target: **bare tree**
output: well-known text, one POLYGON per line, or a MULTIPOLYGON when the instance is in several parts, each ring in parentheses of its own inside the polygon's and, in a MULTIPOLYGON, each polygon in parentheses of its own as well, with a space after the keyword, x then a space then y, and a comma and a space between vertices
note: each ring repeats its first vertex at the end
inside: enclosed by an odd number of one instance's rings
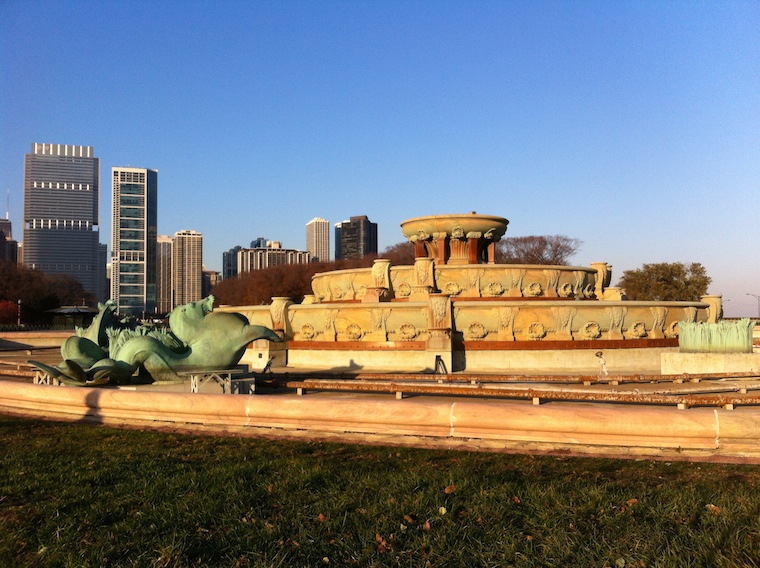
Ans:
POLYGON ((390 259, 393 265, 412 265, 415 261, 415 251, 414 244, 408 241, 404 241, 387 247, 379 256, 382 258, 390 259))
POLYGON ((561 235, 510 237, 498 242, 496 248, 496 262, 502 264, 529 264, 552 265, 564 265, 582 246, 581 240, 561 235))

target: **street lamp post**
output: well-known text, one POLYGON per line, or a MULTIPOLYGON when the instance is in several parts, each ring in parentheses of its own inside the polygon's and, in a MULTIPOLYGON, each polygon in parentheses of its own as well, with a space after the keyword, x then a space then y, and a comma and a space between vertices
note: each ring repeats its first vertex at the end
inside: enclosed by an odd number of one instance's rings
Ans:
POLYGON ((758 317, 760 320, 760 295, 749 293, 748 293, 745 295, 752 296, 757 300, 758 304, 758 317))
POLYGON ((17 325, 20 326, 21 326, 21 310, 22 302, 20 298, 18 301, 17 321, 17 325))

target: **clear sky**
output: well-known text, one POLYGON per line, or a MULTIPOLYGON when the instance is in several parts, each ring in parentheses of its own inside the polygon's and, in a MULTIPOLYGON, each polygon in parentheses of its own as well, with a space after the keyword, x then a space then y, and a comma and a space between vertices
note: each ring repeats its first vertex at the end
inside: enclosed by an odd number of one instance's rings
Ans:
POLYGON ((21 238, 23 156, 35 141, 93 146, 101 162, 101 242, 110 244, 110 171, 113 166, 147 167, 159 170, 159 233, 190 229, 204 233, 204 264, 221 270, 222 252, 261 236, 304 250, 306 223, 317 215, 335 223, 363 213, 378 224, 380 249, 403 240, 399 222, 415 216, 475 211, 509 218, 508 236, 563 234, 584 241, 573 265, 605 260, 613 265, 613 285, 624 270, 655 262, 701 262, 714 280, 709 292, 724 295, 726 315, 757 315, 758 302, 747 293, 760 294, 760 1, 741 1, 413 1, 80 1, 0 0, 0 186, 4 207, 8 190, 15 237, 21 238))

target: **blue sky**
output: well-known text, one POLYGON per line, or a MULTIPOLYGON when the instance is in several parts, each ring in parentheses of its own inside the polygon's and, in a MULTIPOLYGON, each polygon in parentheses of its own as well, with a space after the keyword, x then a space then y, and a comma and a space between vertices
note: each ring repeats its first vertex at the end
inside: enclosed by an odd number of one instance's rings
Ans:
POLYGON ((15 237, 21 238, 23 158, 34 142, 91 145, 101 160, 101 242, 110 244, 110 167, 143 166, 159 170, 159 233, 193 229, 204 234, 204 264, 220 270, 222 252, 260 236, 305 249, 305 224, 316 215, 335 223, 363 213, 379 225, 380 249, 404 240, 398 224, 414 216, 475 211, 509 218, 509 235, 564 234, 584 241, 573 265, 605 260, 613 265, 613 285, 624 270, 655 262, 702 262, 713 280, 710 292, 724 295, 727 315, 757 315, 757 301, 746 293, 760 293, 760 4, 755 1, 471 1, 368 1, 188 2, 3 0, 0 4, 0 190, 5 204, 8 189, 15 237))

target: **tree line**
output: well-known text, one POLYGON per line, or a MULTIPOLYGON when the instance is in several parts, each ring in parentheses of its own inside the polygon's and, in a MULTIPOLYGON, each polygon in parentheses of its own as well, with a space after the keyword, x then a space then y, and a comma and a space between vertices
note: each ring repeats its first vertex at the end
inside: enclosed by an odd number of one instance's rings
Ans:
POLYGON ((81 305, 83 301, 88 306, 92 299, 84 289, 79 281, 72 277, 65 275, 51 274, 29 268, 8 260, 0 260, 0 323, 5 324, 16 323, 19 309, 18 301, 21 300, 22 318, 23 323, 47 323, 50 318, 46 311, 66 305, 81 305))

